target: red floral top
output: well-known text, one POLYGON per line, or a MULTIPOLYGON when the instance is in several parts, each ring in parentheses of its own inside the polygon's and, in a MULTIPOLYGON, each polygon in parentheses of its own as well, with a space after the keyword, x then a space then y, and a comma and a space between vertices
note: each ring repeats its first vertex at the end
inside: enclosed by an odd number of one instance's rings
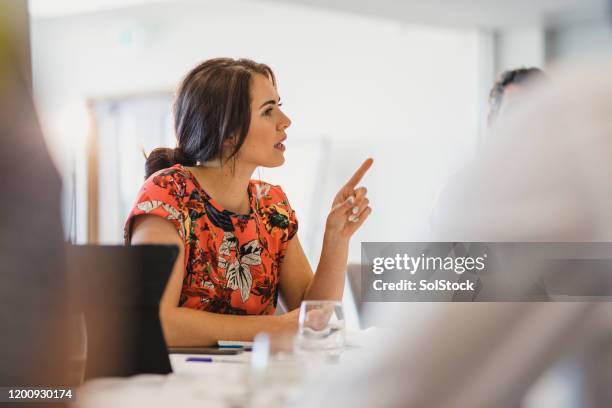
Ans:
POLYGON ((296 234, 298 226, 295 214, 281 188, 261 181, 251 180, 248 189, 250 201, 250 215, 240 215, 221 208, 201 187, 193 174, 180 164, 154 174, 146 180, 137 197, 136 203, 127 219, 125 227, 125 241, 129 243, 133 218, 144 213, 154 215, 170 220, 177 230, 185 247, 185 270, 179 306, 218 313, 244 315, 273 314, 277 306, 279 271, 289 240, 296 234))

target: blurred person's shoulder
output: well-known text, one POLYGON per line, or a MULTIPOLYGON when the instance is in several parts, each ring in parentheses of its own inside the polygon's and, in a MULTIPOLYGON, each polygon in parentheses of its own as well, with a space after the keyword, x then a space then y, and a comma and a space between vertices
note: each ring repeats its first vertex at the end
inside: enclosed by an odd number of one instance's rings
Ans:
POLYGON ((594 55, 579 59, 571 59, 551 66, 548 71, 548 80, 532 88, 530 103, 526 104, 526 110, 534 114, 541 115, 539 119, 550 119, 557 123, 569 120, 589 120, 599 116, 603 113, 608 114, 612 105, 607 103, 612 87, 612 53, 606 53, 599 55, 594 55))

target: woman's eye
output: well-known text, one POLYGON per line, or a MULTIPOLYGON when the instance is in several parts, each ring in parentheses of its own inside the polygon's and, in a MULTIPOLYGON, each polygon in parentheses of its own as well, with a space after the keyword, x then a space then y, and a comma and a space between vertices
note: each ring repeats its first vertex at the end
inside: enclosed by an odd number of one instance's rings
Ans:
POLYGON ((269 108, 265 110, 264 113, 265 116, 270 116, 273 110, 273 108, 269 108))

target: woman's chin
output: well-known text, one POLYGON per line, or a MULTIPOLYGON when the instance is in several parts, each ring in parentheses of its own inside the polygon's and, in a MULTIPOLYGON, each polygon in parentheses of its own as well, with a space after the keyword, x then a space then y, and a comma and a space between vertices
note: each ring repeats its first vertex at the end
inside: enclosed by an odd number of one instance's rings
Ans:
POLYGON ((277 155, 277 157, 272 158, 274 159, 269 160, 269 162, 262 166, 265 167, 272 168, 282 166, 285 162, 285 160, 284 155, 280 154, 282 155, 277 155))
POLYGON ((285 162, 284 156, 281 160, 278 160, 274 163, 267 167, 269 167, 273 168, 274 167, 278 167, 282 166, 285 162))

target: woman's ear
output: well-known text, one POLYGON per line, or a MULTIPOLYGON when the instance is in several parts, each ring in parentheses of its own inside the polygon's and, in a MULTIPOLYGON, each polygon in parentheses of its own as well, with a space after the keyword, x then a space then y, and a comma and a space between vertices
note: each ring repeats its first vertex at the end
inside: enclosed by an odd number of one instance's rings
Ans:
POLYGON ((236 146, 238 141, 238 137, 234 135, 227 138, 223 141, 222 146, 221 157, 226 157, 230 155, 234 150, 236 146))
POLYGON ((220 160, 224 163, 231 157, 236 157, 238 153, 234 154, 234 150, 235 150, 238 144, 239 140, 239 134, 235 134, 226 138, 223 142, 221 147, 220 160))

